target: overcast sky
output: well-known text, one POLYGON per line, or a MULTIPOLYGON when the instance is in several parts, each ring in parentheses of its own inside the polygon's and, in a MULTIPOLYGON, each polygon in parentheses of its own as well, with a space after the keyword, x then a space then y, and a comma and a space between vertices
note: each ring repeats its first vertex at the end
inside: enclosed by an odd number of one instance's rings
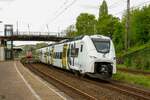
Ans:
MULTIPOLYGON (((47 23, 49 27, 49 31, 54 32, 59 32, 65 29, 68 25, 75 24, 76 20, 77 17, 80 13, 85 12, 93 14, 97 17, 98 17, 99 10, 99 6, 102 2, 104 0, 0 0, 0 20, 4 21, 2 25, 1 23, 0 26, 1 27, 0 30, 4 29, 3 28, 3 24, 14 24, 14 30, 16 30, 16 24, 18 21, 19 29, 19 30, 24 31, 28 31, 28 23, 30 26, 30 30, 33 31, 47 31, 46 25, 47 23)), ((126 9, 126 0, 105 0, 107 1, 109 13, 120 18, 121 18, 122 15, 124 10, 126 9)), ((147 5, 145 4, 150 4, 150 0, 131 0, 131 7, 140 6, 147 5)))

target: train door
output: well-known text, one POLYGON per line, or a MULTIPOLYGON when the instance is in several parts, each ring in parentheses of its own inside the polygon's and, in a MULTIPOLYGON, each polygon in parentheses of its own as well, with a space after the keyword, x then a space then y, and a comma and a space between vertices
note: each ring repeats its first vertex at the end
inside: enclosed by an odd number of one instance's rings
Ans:
POLYGON ((46 56, 46 62, 48 65, 48 48, 47 46, 45 54, 46 56))
POLYGON ((78 69, 82 70, 85 68, 83 68, 84 66, 85 55, 84 51, 85 47, 84 49, 84 44, 81 42, 79 46, 79 54, 78 59, 79 63, 78 61, 79 65, 80 68, 78 69))
POLYGON ((64 44, 63 46, 62 59, 62 67, 65 69, 67 69, 67 48, 68 48, 67 44, 64 44))
POLYGON ((71 66, 70 67, 74 66, 74 59, 73 54, 74 50, 73 52, 74 47, 73 44, 70 44, 70 58, 69 56, 70 60, 70 64, 71 66))
POLYGON ((53 59, 55 58, 53 58, 54 54, 54 47, 53 45, 50 53, 51 58, 50 63, 51 64, 53 65, 54 61, 53 59))
POLYGON ((78 62, 79 64, 78 60, 79 62, 78 57, 79 51, 78 44, 76 44, 75 42, 71 44, 71 49, 70 47, 71 51, 70 49, 71 52, 70 57, 70 68, 75 70, 79 70, 79 66, 78 62))

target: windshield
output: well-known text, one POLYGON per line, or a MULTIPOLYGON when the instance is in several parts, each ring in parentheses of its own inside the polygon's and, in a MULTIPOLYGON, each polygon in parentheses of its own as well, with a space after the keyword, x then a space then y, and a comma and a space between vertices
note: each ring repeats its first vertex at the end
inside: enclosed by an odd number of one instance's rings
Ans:
POLYGON ((93 42, 95 46, 97 51, 103 53, 108 53, 110 48, 110 41, 108 40, 94 39, 92 39, 93 42))

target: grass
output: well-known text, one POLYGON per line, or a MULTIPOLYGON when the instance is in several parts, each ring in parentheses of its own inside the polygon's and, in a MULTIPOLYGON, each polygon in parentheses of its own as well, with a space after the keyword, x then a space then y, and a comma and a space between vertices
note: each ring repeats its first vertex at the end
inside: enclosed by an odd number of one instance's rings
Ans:
POLYGON ((122 64, 117 64, 117 68, 125 68, 135 70, 139 70, 147 72, 150 72, 150 70, 148 69, 137 69, 137 68, 133 66, 131 67, 127 67, 126 65, 122 64))
POLYGON ((142 75, 138 74, 140 75, 135 74, 137 75, 134 74, 122 72, 118 71, 117 73, 113 75, 113 79, 121 81, 132 84, 140 85, 144 87, 150 88, 150 76, 146 76, 142 75))
POLYGON ((123 64, 117 64, 117 68, 128 68, 123 64))

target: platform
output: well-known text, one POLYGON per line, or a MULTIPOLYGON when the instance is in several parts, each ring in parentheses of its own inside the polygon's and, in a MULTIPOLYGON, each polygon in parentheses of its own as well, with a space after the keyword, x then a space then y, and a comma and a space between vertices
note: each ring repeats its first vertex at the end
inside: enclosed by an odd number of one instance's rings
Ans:
POLYGON ((18 61, 9 61, 7 62, 0 62, 0 100, 62 100, 67 99, 67 96, 50 84, 40 78, 34 74, 26 68, 18 61))

